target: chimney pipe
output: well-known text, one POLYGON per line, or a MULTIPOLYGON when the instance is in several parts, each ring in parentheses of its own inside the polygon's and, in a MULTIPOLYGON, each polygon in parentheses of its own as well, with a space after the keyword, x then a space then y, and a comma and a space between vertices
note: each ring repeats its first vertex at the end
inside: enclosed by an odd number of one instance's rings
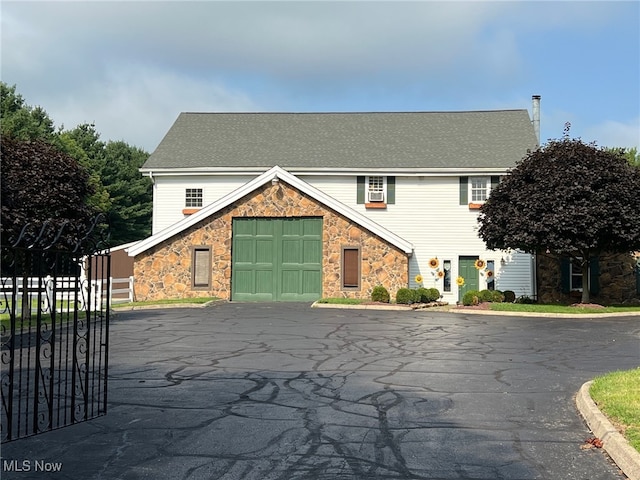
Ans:
POLYGON ((540 147, 540 103, 541 95, 532 95, 532 119, 533 117, 532 123, 534 128, 534 132, 537 140, 537 146, 540 147))

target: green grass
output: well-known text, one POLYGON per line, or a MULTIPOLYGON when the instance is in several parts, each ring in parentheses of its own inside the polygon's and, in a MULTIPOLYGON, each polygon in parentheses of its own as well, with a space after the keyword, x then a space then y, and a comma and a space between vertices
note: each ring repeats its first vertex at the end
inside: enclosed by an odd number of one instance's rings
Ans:
POLYGON ((361 299, 347 298, 343 298, 336 297, 332 298, 323 298, 317 301, 317 303, 329 304, 352 305, 357 305, 361 304, 365 301, 361 299))
POLYGON ((525 312, 550 313, 582 314, 605 313, 617 313, 640 312, 640 307, 615 307, 593 308, 588 308, 567 306, 551 304, 528 304, 506 303, 491 303, 490 308, 494 311, 525 312))
POLYGON ((216 297, 196 297, 194 298, 166 299, 162 300, 144 301, 136 302, 120 303, 116 303, 112 304, 112 308, 115 307, 135 307, 139 306, 160 305, 185 304, 202 304, 219 299, 216 297))
POLYGON ((600 410, 614 423, 622 428, 624 436, 634 448, 640 452, 640 367, 631 370, 614 372, 595 378, 590 389, 590 394, 600 410))

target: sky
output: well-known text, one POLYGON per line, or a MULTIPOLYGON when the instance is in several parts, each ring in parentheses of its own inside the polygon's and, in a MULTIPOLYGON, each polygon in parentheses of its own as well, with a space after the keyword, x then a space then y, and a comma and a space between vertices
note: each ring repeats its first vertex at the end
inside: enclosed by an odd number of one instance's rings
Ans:
POLYGON ((29 106, 42 106, 59 128, 71 129, 80 124, 92 122, 103 141, 120 140, 152 152, 181 112, 357 112, 527 109, 531 115, 532 95, 541 95, 541 142, 562 137, 566 121, 571 124, 570 136, 608 147, 640 147, 640 1, 370 1, 122 1, 0 1, 1 41, 0 80, 15 87, 29 106))

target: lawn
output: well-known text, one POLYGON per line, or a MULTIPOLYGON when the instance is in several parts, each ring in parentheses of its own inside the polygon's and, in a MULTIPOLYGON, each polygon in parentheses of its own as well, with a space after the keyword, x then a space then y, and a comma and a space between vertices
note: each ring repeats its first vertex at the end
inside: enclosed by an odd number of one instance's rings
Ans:
POLYGON ((640 367, 631 370, 614 372, 595 378, 590 389, 590 395, 599 408, 622 432, 625 437, 634 448, 640 452, 640 367))
POLYGON ((166 299, 162 300, 145 301, 125 303, 116 303, 112 304, 112 308, 128 308, 141 306, 162 305, 189 304, 203 304, 219 299, 215 297, 196 297, 194 298, 166 299))
POLYGON ((490 303, 490 310, 495 311, 522 312, 551 313, 580 314, 609 313, 617 313, 640 312, 640 306, 621 307, 617 306, 601 307, 579 307, 550 304, 529 304, 507 303, 490 303))

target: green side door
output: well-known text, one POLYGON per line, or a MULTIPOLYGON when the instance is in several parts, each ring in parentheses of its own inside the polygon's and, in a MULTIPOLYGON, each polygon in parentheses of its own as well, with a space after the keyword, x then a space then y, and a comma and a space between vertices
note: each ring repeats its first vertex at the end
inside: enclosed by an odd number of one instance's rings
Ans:
POLYGON ((459 256, 459 276, 463 277, 465 281, 464 286, 459 289, 459 300, 461 301, 463 296, 467 291, 474 290, 479 290, 479 272, 475 267, 475 263, 479 256, 459 256))
POLYGON ((322 218, 237 218, 233 220, 232 265, 232 301, 315 301, 321 297, 322 289, 322 218))

